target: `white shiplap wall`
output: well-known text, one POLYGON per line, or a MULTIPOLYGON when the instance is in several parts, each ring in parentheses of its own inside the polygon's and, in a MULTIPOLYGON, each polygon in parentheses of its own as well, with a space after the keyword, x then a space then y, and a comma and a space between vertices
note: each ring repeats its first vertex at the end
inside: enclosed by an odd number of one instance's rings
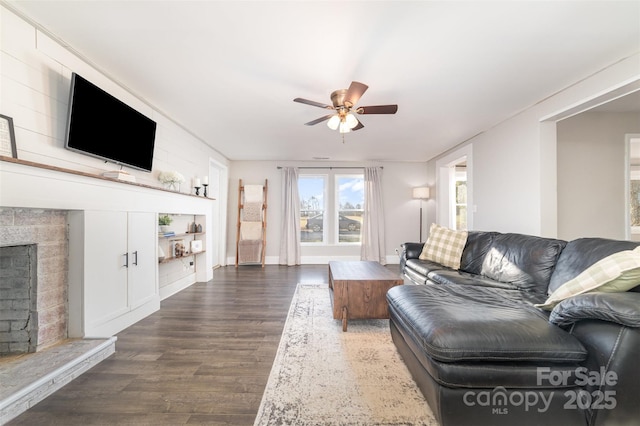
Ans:
MULTIPOLYGON (((116 97, 157 122, 156 143, 152 174, 127 168, 128 173, 135 175, 138 183, 160 186, 156 176, 162 170, 174 170, 183 174, 187 180, 181 189, 184 193, 190 190, 190 178, 208 173, 209 157, 226 165, 229 161, 195 136, 158 111, 58 42, 3 6, 0 6, 0 74, 0 113, 12 117, 15 127, 18 157, 22 159, 97 174, 119 167, 94 158, 66 150, 64 144, 71 74, 76 72, 116 97)), ((118 125, 105 119, 105 126, 118 125)))

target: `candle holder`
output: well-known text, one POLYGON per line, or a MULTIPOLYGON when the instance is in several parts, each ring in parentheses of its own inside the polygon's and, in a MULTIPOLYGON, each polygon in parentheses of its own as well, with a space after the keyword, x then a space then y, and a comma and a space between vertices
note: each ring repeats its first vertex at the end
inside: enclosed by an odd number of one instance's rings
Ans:
POLYGON ((204 183, 202 184, 203 186, 203 193, 204 197, 207 197, 207 190, 208 184, 204 183))
POLYGON ((199 194, 200 186, 196 186, 194 187, 195 189, 195 195, 201 195, 199 194))

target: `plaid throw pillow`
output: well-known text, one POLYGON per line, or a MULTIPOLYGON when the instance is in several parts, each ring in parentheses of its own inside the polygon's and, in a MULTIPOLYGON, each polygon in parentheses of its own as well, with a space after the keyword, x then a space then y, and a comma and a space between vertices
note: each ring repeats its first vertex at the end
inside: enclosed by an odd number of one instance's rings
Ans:
POLYGON ((600 260, 574 278, 566 282, 550 295, 544 304, 537 304, 533 306, 547 310, 552 310, 559 302, 573 296, 589 292, 624 292, 640 285, 640 246, 633 250, 627 250, 615 253, 600 260))
POLYGON ((419 259, 432 261, 456 270, 460 268, 461 257, 467 240, 468 231, 457 231, 442 227, 434 223, 430 226, 430 233, 421 253, 419 259))

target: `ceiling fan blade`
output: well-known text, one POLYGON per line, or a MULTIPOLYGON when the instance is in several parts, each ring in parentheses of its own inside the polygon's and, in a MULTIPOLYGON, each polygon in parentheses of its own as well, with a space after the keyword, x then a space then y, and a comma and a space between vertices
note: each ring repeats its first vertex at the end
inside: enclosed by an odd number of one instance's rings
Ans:
POLYGON ((325 104, 301 98, 296 98, 292 101, 305 104, 322 108, 329 109, 334 109, 334 107, 330 105, 325 104))
POLYGON ((307 125, 314 125, 327 120, 336 114, 330 114, 325 116, 324 116, 306 123, 304 124, 307 125))
POLYGON ((355 111, 359 114, 395 114, 398 109, 398 105, 379 105, 375 106, 368 106, 358 107, 355 111))
POLYGON ((353 128, 350 130, 354 131, 364 128, 364 126, 358 119, 358 124, 353 128))
POLYGON ((368 86, 360 82, 352 81, 350 86, 345 95, 344 101, 345 105, 350 107, 355 105, 368 88, 368 86))

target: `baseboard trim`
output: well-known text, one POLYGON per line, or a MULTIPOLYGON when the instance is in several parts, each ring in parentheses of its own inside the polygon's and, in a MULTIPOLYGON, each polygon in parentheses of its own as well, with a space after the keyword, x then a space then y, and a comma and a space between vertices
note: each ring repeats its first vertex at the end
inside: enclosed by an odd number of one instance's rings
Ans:
MULTIPOLYGON (((359 261, 361 256, 301 256, 301 265, 309 265, 328 264, 329 261, 359 261)), ((265 256, 265 265, 279 265, 279 257, 275 256, 265 256)), ((385 258, 388 265, 399 264, 399 256, 395 255, 387 255, 385 258)), ((231 266, 235 265, 235 257, 227 257, 227 265, 231 266)))

